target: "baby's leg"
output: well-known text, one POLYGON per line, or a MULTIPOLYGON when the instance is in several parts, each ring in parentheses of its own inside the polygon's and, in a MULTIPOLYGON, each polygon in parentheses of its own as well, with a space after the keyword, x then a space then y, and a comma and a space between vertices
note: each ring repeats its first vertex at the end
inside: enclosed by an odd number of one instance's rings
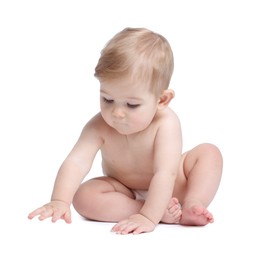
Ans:
POLYGON ((109 177, 99 177, 85 182, 80 186, 74 197, 73 203, 74 207, 79 214, 86 218, 99 221, 116 222, 120 221, 130 216, 139 212, 143 204, 142 201, 135 200, 132 192, 125 186, 121 183, 114 179, 109 177))
POLYGON ((186 189, 186 193, 183 200, 182 215, 180 220, 180 224, 185 225, 193 225, 202 226, 213 222, 214 220, 212 215, 207 209, 208 206, 213 199, 217 191, 221 179, 222 171, 222 157, 220 152, 217 147, 210 144, 203 144, 196 147, 192 150, 187 153, 185 157, 183 165, 184 171, 187 181, 186 189))
MULTIPOLYGON (((74 207, 79 214, 86 218, 99 221, 116 222, 120 221, 127 218, 132 215, 137 214, 143 206, 144 200, 136 200, 134 195, 132 191, 122 184, 116 180, 112 178, 108 177, 100 177, 87 181, 80 186, 74 197, 73 204, 74 207)), ((172 198, 170 201, 166 211, 161 221, 165 223, 178 223, 181 215, 181 208, 179 203, 176 198, 172 198)))
POLYGON ((173 197, 170 201, 164 215, 163 216, 161 220, 161 222, 169 224, 174 224, 179 223, 182 213, 181 206, 178 200, 178 199, 173 197))

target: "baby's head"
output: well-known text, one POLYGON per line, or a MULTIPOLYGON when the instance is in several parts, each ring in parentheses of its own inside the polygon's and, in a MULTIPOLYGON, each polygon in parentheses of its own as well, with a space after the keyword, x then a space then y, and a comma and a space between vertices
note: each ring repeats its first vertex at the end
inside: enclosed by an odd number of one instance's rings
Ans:
POLYGON ((149 86, 151 92, 157 96, 159 96, 168 88, 173 71, 174 64, 173 59, 173 54, 169 43, 164 37, 145 28, 126 28, 117 34, 110 40, 102 51, 101 55, 95 70, 95 76, 101 81, 106 81, 126 78, 135 81, 139 81, 143 82, 149 86))

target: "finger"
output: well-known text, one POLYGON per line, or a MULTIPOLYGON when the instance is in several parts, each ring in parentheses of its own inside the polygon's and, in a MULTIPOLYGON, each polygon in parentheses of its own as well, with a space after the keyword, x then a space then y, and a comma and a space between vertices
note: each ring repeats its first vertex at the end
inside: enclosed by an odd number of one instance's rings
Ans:
POLYGON ((29 219, 33 219, 35 216, 40 215, 41 215, 41 214, 45 209, 45 207, 41 207, 37 209, 30 213, 28 216, 29 219))
POLYGON ((119 230, 122 224, 123 226, 125 224, 129 221, 126 220, 125 220, 118 222, 116 225, 115 224, 111 230, 113 232, 115 232, 119 230))
POLYGON ((52 215, 52 222, 54 223, 62 217, 64 213, 60 210, 58 209, 59 210, 55 210, 52 215))
POLYGON ((46 209, 42 212, 41 213, 39 217, 39 220, 45 220, 47 218, 51 217, 53 214, 53 209, 51 208, 44 208, 46 209))
POLYGON ((122 234, 122 235, 131 233, 141 224, 133 222, 123 221, 123 222, 118 224, 115 230, 115 232, 118 234, 122 234))
POLYGON ((120 223, 119 226, 118 224, 114 230, 114 232, 116 232, 118 234, 122 234, 123 230, 125 229, 128 224, 129 223, 120 223))
POLYGON ((141 226, 140 226, 136 228, 133 232, 134 235, 140 234, 146 232, 146 230, 141 226))
POLYGON ((155 225, 141 225, 139 226, 134 230, 133 234, 139 234, 148 232, 152 232, 155 228, 155 225))
POLYGON ((139 224, 133 223, 127 223, 129 224, 125 226, 121 232, 121 234, 128 234, 134 232, 139 226, 139 224))
POLYGON ((65 219, 66 223, 70 224, 72 222, 71 219, 71 212, 69 211, 67 212, 66 212, 64 216, 64 221, 65 219))

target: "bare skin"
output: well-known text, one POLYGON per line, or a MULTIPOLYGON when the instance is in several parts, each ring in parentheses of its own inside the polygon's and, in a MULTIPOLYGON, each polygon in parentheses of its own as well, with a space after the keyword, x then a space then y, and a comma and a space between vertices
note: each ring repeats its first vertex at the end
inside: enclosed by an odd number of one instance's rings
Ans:
MULTIPOLYGON (((161 222, 168 224, 178 224, 180 220, 182 213, 181 207, 178 200, 175 198, 171 198, 171 200, 170 200, 167 208, 161 220, 161 222)), ((128 220, 124 220, 119 222, 119 225, 115 225, 112 229, 111 231, 116 233, 119 234, 127 234, 131 232, 131 226, 129 230, 128 227, 128 220), (124 224, 124 228, 123 226, 124 224)), ((135 230, 131 233, 137 234, 139 232, 140 234, 139 230, 132 229, 135 230)), ((140 209, 145 201, 139 201, 140 203, 140 209)), ((130 219, 130 216, 127 218, 130 219)), ((155 227, 154 223, 153 226, 155 227)))
POLYGON ((181 206, 178 200, 179 199, 172 197, 168 205, 168 207, 165 212, 161 220, 161 222, 169 224, 178 224, 181 218, 182 214, 181 206))
POLYGON ((172 224, 203 226, 213 222, 213 217, 207 208, 212 201, 218 189, 222 173, 222 157, 218 148, 211 144, 201 144, 182 155, 182 135, 180 121, 176 114, 169 106, 170 102, 174 97, 174 91, 169 89, 171 76, 174 68, 173 53, 167 40, 160 35, 143 28, 125 28, 111 39, 101 52, 101 56, 95 70, 95 74, 100 84, 100 112, 93 117, 84 127, 78 140, 60 167, 55 182, 50 202, 30 213, 29 218, 31 219, 38 215, 40 220, 51 218, 54 223, 59 219, 64 219, 67 223, 71 223, 71 216, 70 207, 72 203, 78 213, 85 218, 100 221, 117 222, 111 230, 119 234, 137 234, 153 231, 160 222, 172 224), (97 152, 101 152, 103 173, 101 177, 82 182, 90 171, 97 152))
POLYGON ((182 156, 182 166, 178 178, 179 183, 182 181, 187 186, 186 190, 182 187, 175 190, 174 195, 179 197, 182 203, 182 215, 179 223, 183 225, 203 226, 214 222, 213 216, 207 209, 217 191, 218 186, 220 182, 222 169, 222 157, 217 147, 210 144, 203 144, 196 147, 182 156))
POLYGON ((182 216, 180 220, 180 224, 184 225, 199 226, 203 226, 209 223, 213 223, 214 221, 213 216, 204 206, 200 204, 201 205, 197 206, 198 203, 196 201, 194 202, 185 202, 182 216))
POLYGON ((214 222, 213 216, 207 209, 218 189, 222 172, 222 157, 217 147, 211 144, 202 144, 181 155, 182 144, 180 124, 177 115, 167 106, 174 96, 173 91, 167 90, 158 98, 143 84, 138 85, 132 82, 128 84, 129 80, 117 80, 110 82, 103 82, 100 89, 101 103, 101 112, 94 117, 85 126, 79 139, 70 153, 61 166, 56 179, 52 195, 51 202, 35 210, 29 216, 30 220, 38 214, 40 221, 51 216, 53 222, 63 218, 67 223, 71 223, 70 210, 71 202, 80 215, 93 220, 117 222, 111 230, 119 234, 136 234, 153 231, 158 223, 162 222, 171 224, 192 225, 202 226, 214 222), (101 150, 103 172, 105 176, 97 178, 81 183, 90 169, 95 156, 98 150, 101 150), (148 190, 148 194, 145 200, 140 201, 135 199, 132 190, 148 190))

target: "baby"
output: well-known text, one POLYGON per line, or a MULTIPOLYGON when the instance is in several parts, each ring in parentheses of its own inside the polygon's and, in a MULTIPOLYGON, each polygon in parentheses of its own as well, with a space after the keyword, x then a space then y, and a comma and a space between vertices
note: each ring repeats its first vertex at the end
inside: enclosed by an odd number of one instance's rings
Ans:
POLYGON ((63 218, 67 223, 71 223, 71 203, 79 214, 87 219, 110 222, 117 222, 111 230, 119 234, 136 234, 153 231, 159 222, 166 223, 199 226, 203 226, 214 221, 213 216, 207 209, 216 194, 221 179, 223 162, 221 154, 218 148, 211 144, 201 144, 189 151, 182 154, 182 140, 180 122, 177 116, 169 106, 170 102, 174 97, 174 91, 168 88, 173 70, 173 54, 169 43, 163 36, 144 28, 126 28, 114 36, 103 49, 94 73, 100 84, 100 112, 96 115, 85 125, 77 142, 59 169, 50 202, 29 214, 30 219, 38 215, 41 221, 51 216, 53 222, 63 218), (100 150, 102 159, 103 176, 92 179, 82 183, 85 177, 89 172, 96 154, 100 150))

